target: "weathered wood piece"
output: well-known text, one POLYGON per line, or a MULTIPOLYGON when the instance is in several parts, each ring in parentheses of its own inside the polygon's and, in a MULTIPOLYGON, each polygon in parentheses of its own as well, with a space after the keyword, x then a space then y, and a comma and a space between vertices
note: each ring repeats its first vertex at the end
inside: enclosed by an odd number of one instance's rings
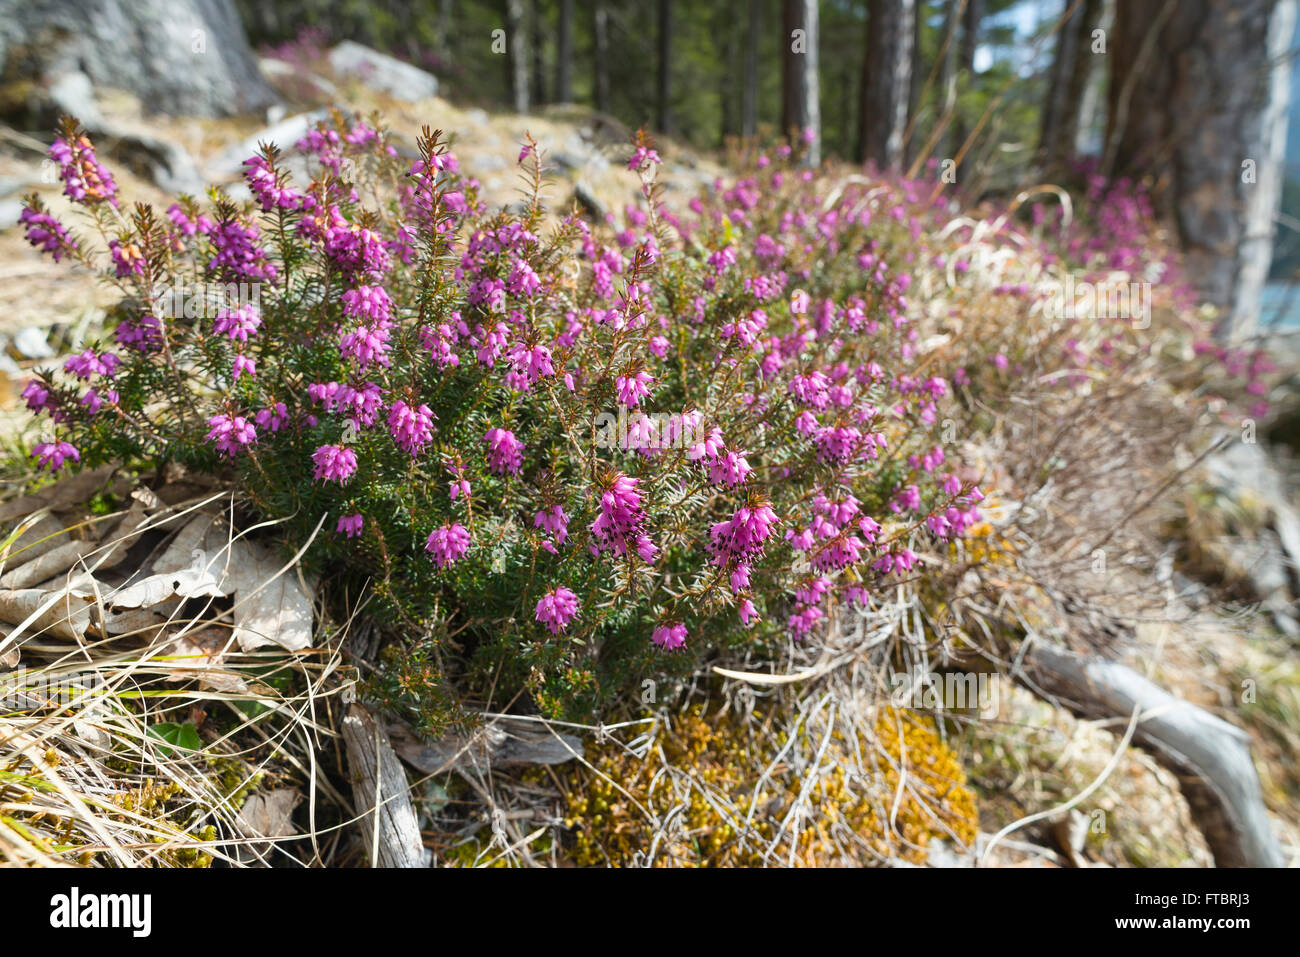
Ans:
POLYGON ((348 705, 342 724, 353 788, 354 801, 369 858, 374 867, 419 868, 428 865, 404 769, 391 744, 386 729, 361 705, 355 702, 348 705))
POLYGON ((1026 685, 1085 719, 1112 717, 1126 721, 1138 706, 1143 711, 1133 738, 1176 775, 1183 793, 1219 867, 1284 867, 1284 855, 1268 820, 1259 779, 1249 751, 1249 738, 1243 731, 1204 710, 1173 695, 1126 666, 1100 658, 1082 656, 1057 647, 1036 643, 1025 657, 1026 685))

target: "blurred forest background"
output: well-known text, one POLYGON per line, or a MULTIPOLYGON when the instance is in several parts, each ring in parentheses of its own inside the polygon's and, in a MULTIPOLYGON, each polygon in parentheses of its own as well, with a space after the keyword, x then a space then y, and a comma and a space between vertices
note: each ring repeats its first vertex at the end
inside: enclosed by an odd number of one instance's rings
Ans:
POLYGON ((721 148, 732 138, 817 128, 816 156, 897 167, 916 176, 924 159, 955 159, 961 172, 956 183, 969 201, 1013 191, 1043 176, 1066 182, 1082 155, 1104 175, 1130 174, 1151 181, 1168 217, 1178 222, 1207 299, 1236 312, 1226 328, 1253 329, 1258 321, 1300 326, 1300 303, 1288 283, 1300 266, 1300 120, 1287 122, 1300 101, 1289 68, 1296 49, 1294 7, 1268 0, 1224 4, 1195 0, 725 0, 712 2, 587 0, 293 0, 274 4, 237 0, 251 43, 291 59, 295 50, 349 38, 400 57, 437 75, 444 95, 460 103, 528 112, 567 102, 593 107, 633 127, 647 126, 700 148, 721 148), (1234 176, 1244 156, 1269 167, 1259 175, 1265 201, 1253 213, 1234 176), (1281 223, 1272 250, 1241 240, 1271 229, 1281 223), (1222 229, 1223 208, 1235 207, 1235 225, 1222 229), (1193 197, 1211 179, 1221 195, 1193 197), (812 56, 792 54, 802 32, 812 56))

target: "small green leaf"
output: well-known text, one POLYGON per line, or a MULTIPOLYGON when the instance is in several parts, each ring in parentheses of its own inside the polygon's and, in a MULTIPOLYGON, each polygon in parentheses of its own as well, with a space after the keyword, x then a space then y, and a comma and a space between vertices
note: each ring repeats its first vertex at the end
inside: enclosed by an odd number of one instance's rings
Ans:
MULTIPOLYGON (((163 722, 149 727, 149 733, 163 741, 182 749, 192 751, 202 750, 202 743, 195 725, 189 721, 183 724, 171 722, 163 722)), ((160 746, 159 751, 165 757, 170 757, 172 749, 160 746)))

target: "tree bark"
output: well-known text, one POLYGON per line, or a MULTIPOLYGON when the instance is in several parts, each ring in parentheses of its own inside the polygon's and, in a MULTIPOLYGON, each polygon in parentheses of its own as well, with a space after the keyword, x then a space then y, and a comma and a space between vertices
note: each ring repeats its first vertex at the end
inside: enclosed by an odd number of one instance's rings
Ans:
POLYGON ((802 136, 810 137, 804 157, 806 165, 815 166, 820 163, 821 147, 818 46, 818 0, 785 0, 783 10, 783 100, 782 125, 786 133, 797 139, 802 136))
POLYGON ((1042 113, 1039 148, 1039 161, 1045 169, 1052 170, 1073 153, 1079 136, 1083 99, 1096 59, 1091 50, 1091 35, 1099 25, 1104 8, 1104 0, 1085 0, 1070 13, 1074 0, 1065 0, 1065 12, 1070 14, 1057 32, 1057 44, 1042 113))
MULTIPOLYGON (((941 61, 938 75, 939 119, 947 117, 950 125, 956 98, 956 88, 958 44, 960 18, 963 11, 961 0, 945 0, 944 39, 942 46, 941 61)), ((945 144, 951 136, 951 124, 949 130, 944 132, 936 145, 942 155, 951 155, 954 151, 945 148, 945 144)))
POLYGON ((866 45, 863 70, 857 153, 859 161, 871 160, 881 170, 897 168, 903 157, 904 137, 907 119, 915 16, 915 0, 869 0, 866 45))
POLYGON ((1226 342, 1252 333, 1258 314, 1258 295, 1271 253, 1274 215, 1279 201, 1290 65, 1285 53, 1295 19, 1295 0, 1126 0, 1118 5, 1111 40, 1110 112, 1103 173, 1146 177, 1153 183, 1158 210, 1176 224, 1183 248, 1186 271, 1205 299, 1224 310, 1216 334, 1226 342))
POLYGON ((543 17, 539 0, 532 0, 528 27, 530 54, 530 62, 532 71, 531 88, 531 101, 533 105, 540 105, 546 102, 545 37, 543 26, 543 17))
POLYGON ((527 31, 523 0, 505 0, 507 43, 507 75, 513 109, 519 113, 528 113, 531 106, 529 84, 527 31))
MULTIPOLYGON (((975 80, 974 60, 984 13, 984 0, 966 0, 962 22, 961 40, 958 50, 958 86, 967 90, 973 88, 975 80), (964 83, 960 80, 964 75, 964 83)), ((954 154, 964 146, 968 133, 962 113, 958 110, 955 116, 953 126, 953 147, 954 154)))
POLYGON ((571 68, 573 56, 573 0, 561 0, 559 12, 559 26, 557 36, 557 52, 555 94, 556 101, 562 103, 572 102, 572 72, 571 68))
POLYGON ((906 157, 908 164, 912 161, 920 143, 916 132, 918 124, 918 114, 921 108, 922 89, 925 79, 925 71, 923 61, 923 28, 925 17, 925 0, 916 0, 916 9, 912 19, 913 23, 907 115, 907 128, 912 130, 912 135, 905 143, 906 157))
POLYGON ((672 0, 658 0, 658 65, 656 111, 656 127, 663 132, 671 132, 672 126, 671 96, 672 34, 672 0))
POLYGON ((747 23, 744 54, 741 133, 747 138, 755 136, 757 132, 758 98, 758 76, 760 23, 762 12, 762 0, 747 0, 747 23))

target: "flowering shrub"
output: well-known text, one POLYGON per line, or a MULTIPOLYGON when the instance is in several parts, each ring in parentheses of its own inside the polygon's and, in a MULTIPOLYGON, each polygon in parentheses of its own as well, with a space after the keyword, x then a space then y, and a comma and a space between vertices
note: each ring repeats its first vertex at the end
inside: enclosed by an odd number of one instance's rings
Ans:
POLYGON ((827 205, 808 172, 796 172, 781 154, 674 211, 662 203, 655 149, 640 136, 628 165, 642 192, 618 229, 549 214, 541 202, 545 158, 531 139, 518 156, 529 185, 519 212, 488 210, 438 132, 424 131, 417 161, 402 160, 382 129, 336 117, 298 143, 318 171, 310 183, 292 183, 272 147, 244 163, 252 200, 242 205, 214 189, 207 205, 183 196, 162 215, 144 204, 126 211, 87 139, 67 120, 50 152, 95 238, 68 231, 32 196, 22 217, 33 245, 96 269, 122 292, 111 339, 38 376, 23 393, 29 407, 53 421, 56 434, 35 451, 46 469, 123 459, 231 474, 257 515, 281 518, 298 544, 316 533, 306 561, 353 598, 365 586, 373 613, 402 639, 390 645, 374 691, 387 705, 435 723, 426 706, 454 675, 468 693, 505 699, 524 689, 548 715, 588 714, 633 677, 688 668, 713 646, 804 638, 838 605, 871 602, 877 589, 922 572, 917 553, 961 535, 978 520, 979 489, 955 466, 938 435, 949 384, 917 355, 898 240, 907 228, 861 202, 827 205))

